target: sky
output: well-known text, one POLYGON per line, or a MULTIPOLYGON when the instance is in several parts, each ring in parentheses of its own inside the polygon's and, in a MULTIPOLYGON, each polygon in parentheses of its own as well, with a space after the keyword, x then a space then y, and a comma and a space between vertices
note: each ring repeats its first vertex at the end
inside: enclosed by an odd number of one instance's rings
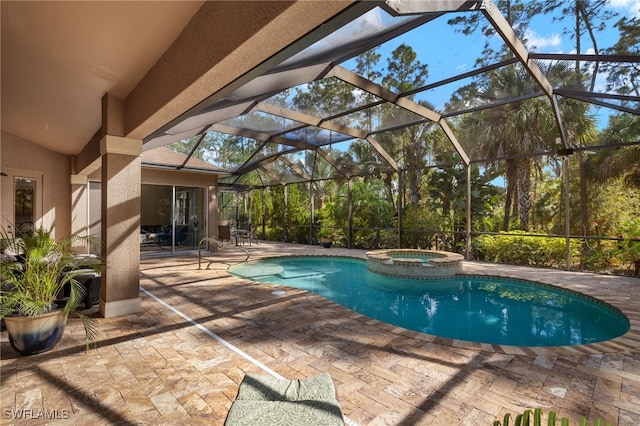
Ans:
MULTIPOLYGON (((497 35, 488 39, 480 34, 465 35, 455 31, 447 22, 455 14, 446 14, 417 29, 397 37, 381 46, 378 51, 382 56, 379 67, 386 68, 387 60, 393 50, 403 43, 410 45, 418 56, 418 60, 428 65, 427 83, 433 83, 477 68, 476 59, 481 57, 485 43, 489 42, 496 50, 500 50, 503 40, 497 35)), ((304 64, 308 60, 316 57, 319 62, 341 51, 336 46, 352 43, 357 46, 357 41, 394 25, 405 22, 413 17, 391 17, 380 8, 375 8, 369 13, 338 30, 328 37, 319 41, 287 62, 304 64)), ((527 46, 530 51, 550 53, 575 53, 575 42, 568 34, 564 34, 564 28, 573 25, 573 17, 569 17, 561 22, 553 22, 551 16, 540 15, 531 20, 526 35, 527 46)), ((467 79, 418 94, 415 100, 426 100, 436 110, 444 110, 445 103, 449 101, 452 93, 462 85, 468 84, 473 80, 467 79)), ((640 17, 640 0, 612 0, 608 5, 622 16, 640 17)), ((619 17, 608 23, 608 32, 598 34, 598 43, 600 49, 612 46, 618 39, 618 31, 613 25, 619 17)), ((599 115, 598 127, 606 125, 607 117, 613 110, 606 108, 594 108, 592 112, 599 115)), ((582 43, 583 53, 593 53, 590 42, 586 36, 582 43)), ((355 59, 340 65, 355 71, 355 59)), ((604 79, 599 79, 596 92, 604 87, 604 79)), ((302 91, 306 85, 299 85, 302 91)))
MULTIPOLYGON (((476 67, 474 63, 477 58, 481 57, 484 44, 488 41, 497 48, 504 42, 498 35, 488 40, 480 34, 466 35, 456 32, 446 22, 455 15, 447 14, 418 29, 400 36, 388 42, 378 50, 382 57, 379 66, 386 68, 387 59, 393 50, 403 43, 410 45, 418 55, 418 60, 428 65, 428 74, 427 83, 432 83, 472 70, 476 67)), ((573 17, 568 17, 560 22, 553 22, 551 15, 541 15, 529 21, 529 27, 526 32, 526 46, 531 52, 550 53, 575 53, 575 41, 570 34, 564 34, 564 28, 573 26, 573 17)), ((597 33, 598 49, 610 47, 619 39, 619 32, 613 25, 622 16, 640 18, 640 0, 611 0, 609 7, 620 15, 607 23, 607 31, 597 33)), ((387 26, 394 20, 399 19, 386 16, 378 9, 367 15, 364 21, 356 21, 339 31, 339 38, 355 38, 361 31, 373 31, 378 28, 387 26)), ((455 89, 472 81, 468 79, 452 84, 421 95, 436 109, 442 110, 455 89)), ((596 108, 593 112, 599 114, 598 126, 606 125, 607 117, 612 111, 607 108, 596 108)), ((594 50, 590 39, 585 34, 581 40, 581 53, 592 54, 594 50)), ((596 81, 596 92, 605 91, 606 78, 601 74, 596 81)), ((355 60, 342 65, 352 70, 355 66, 355 60)))

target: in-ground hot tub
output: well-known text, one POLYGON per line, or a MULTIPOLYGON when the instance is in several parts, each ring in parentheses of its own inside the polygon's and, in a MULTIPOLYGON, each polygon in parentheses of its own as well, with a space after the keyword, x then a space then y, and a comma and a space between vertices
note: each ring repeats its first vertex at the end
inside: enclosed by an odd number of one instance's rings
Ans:
POLYGON ((451 277, 462 272, 463 256, 459 254, 450 252, 430 250, 410 249, 389 249, 387 250, 379 250, 367 252, 367 269, 372 272, 388 276, 406 278, 423 279, 451 277))

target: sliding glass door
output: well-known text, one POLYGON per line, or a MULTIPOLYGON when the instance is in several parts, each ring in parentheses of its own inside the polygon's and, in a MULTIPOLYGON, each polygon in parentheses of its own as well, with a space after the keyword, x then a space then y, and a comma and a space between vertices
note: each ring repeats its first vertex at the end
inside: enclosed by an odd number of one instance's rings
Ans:
POLYGON ((141 223, 140 236, 141 252, 191 250, 196 249, 201 238, 205 235, 206 227, 206 219, 205 188, 196 187, 143 184, 141 194, 141 223))

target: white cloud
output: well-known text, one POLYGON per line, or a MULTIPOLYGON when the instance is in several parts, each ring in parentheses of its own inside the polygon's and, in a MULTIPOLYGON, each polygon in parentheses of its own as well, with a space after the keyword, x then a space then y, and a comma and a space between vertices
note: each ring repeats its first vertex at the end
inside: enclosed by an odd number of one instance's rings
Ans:
POLYGON ((527 47, 532 50, 538 50, 549 47, 557 47, 561 46, 561 39, 560 35, 556 34, 552 34, 546 37, 541 35, 530 29, 527 29, 525 33, 526 43, 527 47))
POLYGON ((618 9, 622 9, 622 13, 627 15, 629 18, 633 17, 640 18, 640 0, 611 0, 611 6, 618 9))

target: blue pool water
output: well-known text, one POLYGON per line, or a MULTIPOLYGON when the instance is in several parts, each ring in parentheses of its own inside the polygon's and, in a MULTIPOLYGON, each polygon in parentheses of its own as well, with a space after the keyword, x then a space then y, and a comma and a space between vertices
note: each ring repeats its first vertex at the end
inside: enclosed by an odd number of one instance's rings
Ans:
POLYGON ((585 344, 608 340, 623 334, 629 329, 629 321, 616 310, 597 300, 553 287, 520 280, 491 277, 465 276, 436 280, 417 280, 388 277, 368 272, 364 260, 336 257, 318 257, 305 256, 277 258, 229 267, 229 273, 255 281, 284 285, 310 291, 364 315, 384 322, 420 332, 443 337, 484 343, 523 346, 552 346, 585 344))

